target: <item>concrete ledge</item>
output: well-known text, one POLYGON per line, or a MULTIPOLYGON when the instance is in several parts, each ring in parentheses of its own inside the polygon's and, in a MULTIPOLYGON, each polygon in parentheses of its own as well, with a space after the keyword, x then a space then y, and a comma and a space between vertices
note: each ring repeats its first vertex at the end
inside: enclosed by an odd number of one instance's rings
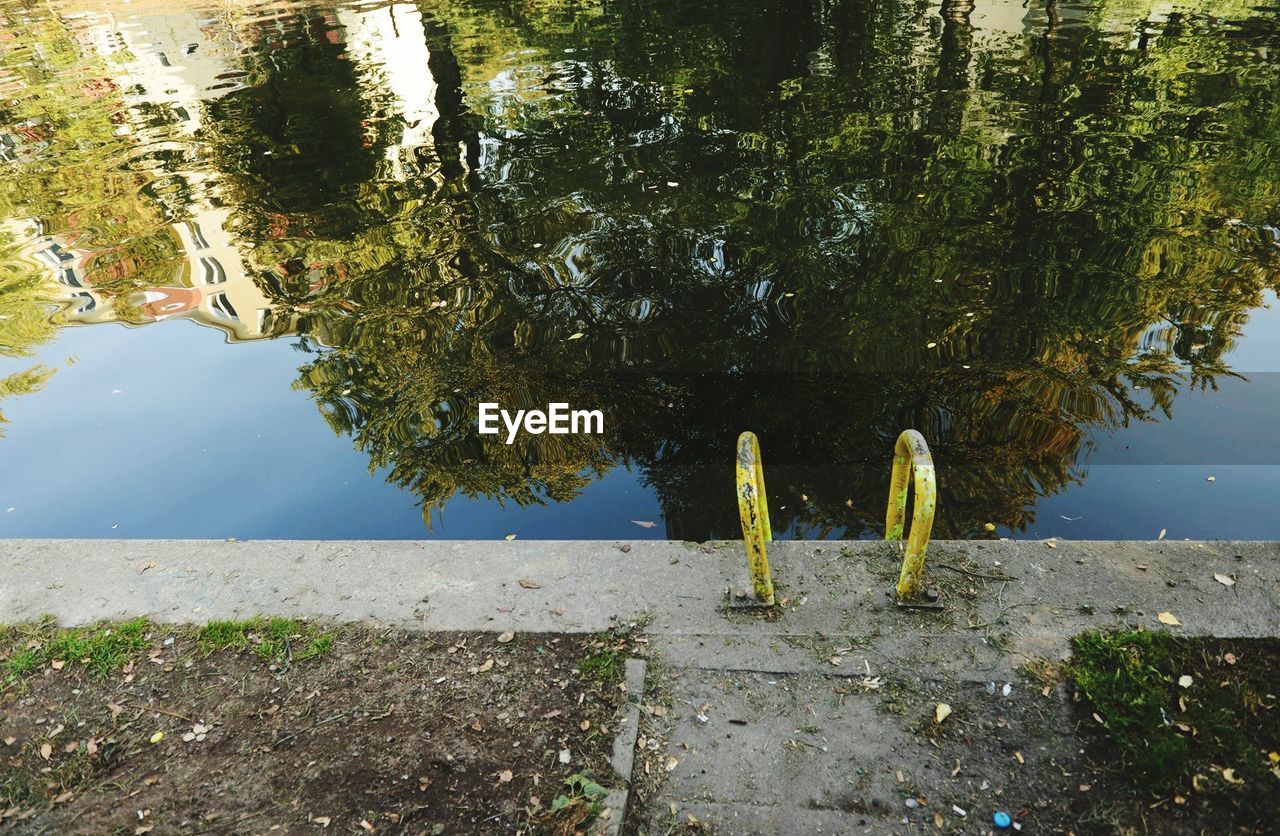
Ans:
POLYGON ((161 621, 184 623, 266 614, 437 630, 596 631, 646 613, 655 645, 671 664, 723 669, 876 673, 887 666, 982 678, 1017 662, 1019 655, 1062 656, 1066 638, 1088 627, 1130 622, 1159 629, 1158 612, 1172 612, 1188 635, 1269 636, 1280 633, 1280 543, 1266 542, 940 541, 930 546, 927 574, 948 602, 944 613, 901 611, 889 599, 899 561, 893 545, 882 542, 777 542, 769 547, 780 597, 789 603, 775 618, 723 612, 724 588, 745 585, 745 560, 740 542, 696 544, 672 541, 428 541, 300 542, 0 540, 0 620, 14 623, 50 614, 66 625, 142 615, 161 621))

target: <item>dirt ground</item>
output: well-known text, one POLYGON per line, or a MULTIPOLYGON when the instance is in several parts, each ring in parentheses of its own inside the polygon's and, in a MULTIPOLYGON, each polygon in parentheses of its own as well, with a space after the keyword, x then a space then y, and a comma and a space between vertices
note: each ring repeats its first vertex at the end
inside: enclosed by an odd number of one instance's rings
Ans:
POLYGON ((19 833, 479 833, 573 833, 592 813, 601 790, 617 783, 608 765, 616 713, 622 702, 622 660, 638 648, 626 630, 591 636, 539 634, 422 634, 349 628, 319 630, 292 622, 274 641, 265 625, 230 636, 222 650, 190 629, 145 625, 128 650, 82 643, 83 659, 65 659, 50 626, 11 628, 0 634, 0 658, 10 669, 0 699, 0 830, 19 833))

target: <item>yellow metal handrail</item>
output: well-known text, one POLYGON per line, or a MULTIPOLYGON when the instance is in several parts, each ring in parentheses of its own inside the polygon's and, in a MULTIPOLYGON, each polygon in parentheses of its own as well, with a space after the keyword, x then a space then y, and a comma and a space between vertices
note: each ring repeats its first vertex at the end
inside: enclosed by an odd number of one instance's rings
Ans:
POLYGON ((885 524, 885 540, 901 540, 904 532, 907 499, 913 473, 915 493, 912 521, 900 576, 896 588, 898 597, 905 600, 917 597, 927 549, 937 505, 935 468, 927 443, 919 432, 909 429, 900 433, 895 446, 890 491, 885 524))
POLYGON ((748 431, 741 434, 738 440, 736 468, 736 483, 744 543, 753 584, 755 597, 760 604, 774 605, 774 592, 765 544, 772 539, 759 443, 754 433, 748 431))

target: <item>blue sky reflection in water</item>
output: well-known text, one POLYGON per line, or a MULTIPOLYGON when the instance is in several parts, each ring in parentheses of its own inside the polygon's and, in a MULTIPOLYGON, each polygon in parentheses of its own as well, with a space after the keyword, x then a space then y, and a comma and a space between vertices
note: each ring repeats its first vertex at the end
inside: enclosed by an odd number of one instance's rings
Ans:
POLYGON ((930 439, 942 476, 939 536, 989 535, 1088 537, 1280 537, 1280 450, 1271 431, 1280 407, 1280 310, 1280 18, 1246 3, 1207 2, 1176 11, 1146 3, 588 3, 490 3, 87 6, 0 1, 0 166, 0 412, 0 537, 737 537, 730 459, 738 431, 761 435, 778 534, 859 538, 879 534, 893 436, 912 425, 930 439), (474 432, 477 402, 529 408, 555 400, 606 412, 605 437, 525 437, 512 447, 474 432))

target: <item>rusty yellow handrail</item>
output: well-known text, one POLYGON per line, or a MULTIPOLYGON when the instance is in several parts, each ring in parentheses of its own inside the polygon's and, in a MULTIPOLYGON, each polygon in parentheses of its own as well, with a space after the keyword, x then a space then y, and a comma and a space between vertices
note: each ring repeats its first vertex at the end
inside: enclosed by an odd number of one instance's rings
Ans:
POLYGON ((899 540, 903 538, 908 493, 913 473, 915 493, 912 522, 902 567, 896 590, 900 599, 913 599, 918 595, 922 571, 937 504, 935 468, 927 443, 919 432, 909 429, 900 434, 895 445, 890 492, 885 522, 886 540, 899 540))
POLYGON ((760 604, 774 605, 774 592, 765 544, 772 539, 760 450, 756 436, 750 431, 741 434, 738 440, 736 468, 736 483, 744 543, 756 598, 760 604))

